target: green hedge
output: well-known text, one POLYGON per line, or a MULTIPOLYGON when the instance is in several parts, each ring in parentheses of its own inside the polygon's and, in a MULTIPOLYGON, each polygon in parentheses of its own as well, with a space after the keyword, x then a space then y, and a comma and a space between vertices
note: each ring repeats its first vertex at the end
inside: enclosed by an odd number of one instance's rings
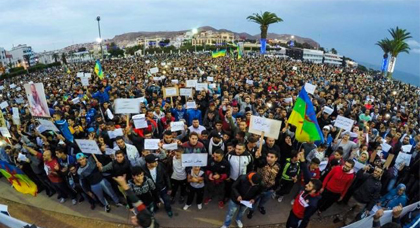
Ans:
POLYGON ((10 69, 10 73, 1 75, 0 78, 2 80, 8 78, 10 78, 28 73, 28 72, 31 73, 41 71, 45 69, 53 67, 59 66, 62 64, 59 62, 53 62, 55 63, 45 64, 38 64, 34 66, 29 67, 27 72, 23 67, 19 67, 10 69))

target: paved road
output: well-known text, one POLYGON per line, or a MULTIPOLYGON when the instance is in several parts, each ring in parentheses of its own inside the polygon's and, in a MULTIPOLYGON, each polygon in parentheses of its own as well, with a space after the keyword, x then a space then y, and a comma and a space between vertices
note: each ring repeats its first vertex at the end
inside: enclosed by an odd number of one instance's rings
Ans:
MULTIPOLYGON (((78 205, 73 206, 69 200, 63 204, 59 203, 55 196, 49 198, 43 193, 35 197, 19 193, 9 186, 5 179, 1 177, 0 182, 0 197, 13 201, 41 208, 46 210, 58 212, 75 216, 83 217, 119 223, 129 223, 130 214, 126 208, 118 208, 113 205, 111 213, 106 213, 103 208, 99 207, 92 211, 87 203, 84 202, 78 205)), ((192 227, 220 227, 223 222, 226 211, 226 207, 223 209, 219 209, 216 202, 212 202, 204 206, 202 210, 198 210, 194 204, 188 211, 182 210, 183 205, 176 203, 173 205, 174 217, 169 219, 163 209, 156 214, 156 217, 163 227, 183 227, 187 228, 192 227)), ((254 217, 250 220, 245 215, 243 222, 245 226, 253 226, 285 223, 291 208, 290 204, 292 197, 290 195, 285 197, 282 203, 272 200, 266 205, 267 214, 263 215, 258 212, 254 212, 254 217)), ((342 212, 344 208, 342 206, 336 205, 326 212, 325 216, 342 212)), ((232 228, 237 224, 232 224, 232 228)), ((297 191, 296 187, 293 192, 297 191)))

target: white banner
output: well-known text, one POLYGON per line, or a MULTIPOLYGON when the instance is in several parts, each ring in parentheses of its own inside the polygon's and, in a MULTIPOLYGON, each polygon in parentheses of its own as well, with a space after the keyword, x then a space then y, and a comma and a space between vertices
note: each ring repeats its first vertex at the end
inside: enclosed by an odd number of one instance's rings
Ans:
POLYGON ((208 154, 206 153, 196 153, 194 154, 182 154, 181 157, 182 163, 182 167, 188 167, 197 166, 204 167, 202 166, 207 166, 207 162, 208 154))
POLYGON ((249 132, 254 134, 261 135, 263 131, 264 132, 264 136, 267 137, 278 139, 279 134, 282 122, 281 121, 265 118, 252 115, 250 121, 249 132))
POLYGON ((116 99, 115 102, 115 113, 118 114, 135 114, 140 113, 140 100, 138 99, 116 99))
POLYGON ((94 154, 102 154, 96 142, 97 141, 92 140, 76 139, 75 140, 80 149, 83 153, 94 154))

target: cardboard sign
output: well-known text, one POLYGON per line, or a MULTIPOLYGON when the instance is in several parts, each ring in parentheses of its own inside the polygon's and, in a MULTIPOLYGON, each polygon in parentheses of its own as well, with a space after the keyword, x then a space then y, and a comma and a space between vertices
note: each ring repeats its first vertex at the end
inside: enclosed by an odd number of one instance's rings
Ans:
POLYGON ((155 150, 159 149, 159 146, 158 145, 160 141, 160 139, 145 139, 144 142, 144 149, 149 150, 155 150))
POLYGON ((207 77, 207 81, 209 82, 213 82, 214 80, 214 78, 212 77, 207 77))
POLYGON ((119 129, 115 129, 114 131, 109 131, 107 132, 109 137, 111 138, 109 139, 113 139, 119 136, 123 136, 124 134, 122 129, 121 128, 117 128, 119 129))
POLYGON ((147 128, 148 126, 148 124, 144 114, 138 114, 140 115, 136 115, 132 117, 134 124, 136 129, 147 128))
POLYGON ((169 144, 163 144, 162 147, 164 150, 174 150, 178 149, 178 144, 176 143, 173 143, 169 144))
POLYGON ((75 139, 76 142, 80 149, 83 153, 92 154, 102 154, 96 142, 97 141, 91 140, 79 139, 75 139))
POLYGON ((346 131, 351 131, 351 129, 354 123, 354 120, 347 118, 343 116, 339 115, 335 121, 334 126, 337 127, 338 127, 346 131))
POLYGON ((55 132, 59 132, 59 130, 55 125, 54 123, 48 120, 42 119, 38 119, 37 121, 42 125, 45 130, 50 130, 55 132))
POLYGON ((324 108, 323 112, 329 114, 327 115, 331 115, 333 112, 335 110, 327 106, 324 106, 324 108))
POLYGON ((183 131, 184 129, 184 122, 182 121, 178 121, 176 122, 172 122, 170 123, 171 131, 183 131))
POLYGON ((135 114, 140 113, 140 100, 138 99, 116 99, 115 102, 115 113, 118 114, 135 114))
POLYGON ((276 139, 278 139, 281 128, 281 121, 265 118, 252 115, 250 121, 249 132, 254 134, 261 135, 263 131, 264 132, 264 136, 276 139))
POLYGON ((171 97, 180 95, 178 93, 178 88, 176 87, 167 87, 169 88, 164 88, 163 92, 163 96, 166 97, 171 97))
POLYGON ((208 84, 206 83, 196 83, 196 90, 198 91, 207 90, 208 88, 208 84))
POLYGON ((208 156, 207 153, 197 153, 193 154, 182 154, 181 157, 182 163, 182 167, 189 167, 198 166, 202 167, 207 166, 207 160, 208 156))
POLYGON ((198 80, 187 80, 186 83, 186 87, 187 87, 191 88, 196 87, 197 81, 198 80))
POLYGON ((197 107, 195 102, 194 101, 192 102, 187 102, 187 109, 193 109, 197 107))
POLYGON ((180 92, 180 96, 192 97, 192 90, 190 87, 189 89, 185 88, 181 88, 179 92, 180 92))
POLYGON ((2 101, 4 102, 0 103, 0 108, 3 109, 7 108, 9 105, 7 101, 2 101))
POLYGON ((152 68, 150 70, 151 75, 152 74, 154 74, 159 72, 159 69, 156 67, 152 68))
POLYGON ((305 83, 304 89, 305 87, 306 92, 313 95, 315 91, 316 87, 315 85, 309 83, 305 83))
POLYGON ((2 136, 9 138, 11 137, 9 130, 8 131, 7 127, 0 127, 0 132, 2 136))

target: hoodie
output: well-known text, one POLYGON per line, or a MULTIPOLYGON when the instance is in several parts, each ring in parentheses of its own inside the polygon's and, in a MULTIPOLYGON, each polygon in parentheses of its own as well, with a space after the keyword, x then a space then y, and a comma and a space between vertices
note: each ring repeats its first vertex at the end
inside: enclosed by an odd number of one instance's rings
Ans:
POLYGON ((210 156, 211 155, 213 154, 213 151, 217 151, 215 150, 220 149, 224 151, 225 150, 225 146, 224 145, 223 140, 222 140, 218 143, 217 144, 213 142, 213 137, 212 137, 209 142, 208 150, 210 156))
POLYGON ((335 166, 328 174, 325 178, 323 182, 323 188, 328 190, 334 193, 340 193, 342 198, 343 197, 344 197, 348 189, 352 183, 354 178, 354 171, 353 169, 347 173, 343 171, 342 165, 338 166, 335 166))

